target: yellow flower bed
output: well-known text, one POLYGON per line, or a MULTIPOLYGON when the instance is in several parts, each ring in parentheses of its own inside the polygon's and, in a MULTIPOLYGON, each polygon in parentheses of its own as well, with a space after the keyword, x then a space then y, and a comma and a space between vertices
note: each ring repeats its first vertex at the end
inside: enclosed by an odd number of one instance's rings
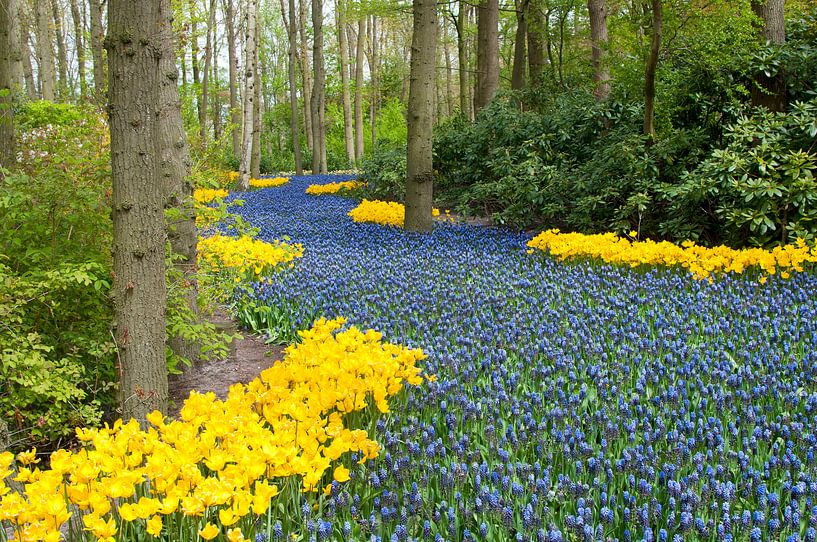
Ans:
POLYGON ((335 194, 343 190, 353 190, 364 186, 364 183, 357 181, 346 181, 342 182, 323 184, 310 184, 306 190, 306 194, 313 195, 328 195, 335 194))
POLYGON ((289 182, 289 178, 285 177, 275 177, 277 178, 250 179, 250 184, 249 182, 251 188, 263 188, 276 187, 281 186, 289 182))
POLYGON ((220 234, 200 239, 198 243, 198 258, 200 263, 208 263, 215 272, 224 269, 237 270, 240 274, 251 270, 257 277, 264 274, 303 255, 303 246, 299 244, 290 244, 277 241, 270 243, 244 236, 238 238, 226 236, 220 234))
MULTIPOLYGON (((399 203, 364 199, 357 207, 351 210, 348 214, 355 222, 369 222, 384 225, 389 225, 399 227, 404 226, 405 210, 404 205, 399 203)), ((440 215, 439 209, 433 208, 432 215, 436 217, 440 215)))
MULTIPOLYGON (((817 262, 817 249, 809 248, 801 238, 795 245, 788 245, 770 250, 755 248, 737 250, 722 246, 711 248, 701 246, 686 240, 681 246, 665 241, 631 241, 612 233, 589 235, 577 233, 562 233, 556 228, 541 233, 528 243, 528 247, 544 251, 561 260, 586 257, 597 258, 609 263, 629 265, 635 267, 643 265, 679 266, 688 269, 696 279, 709 278, 713 275, 732 272, 739 274, 750 268, 756 268, 770 275, 780 272, 782 278, 788 278, 792 271, 802 272, 804 264, 817 262)), ((767 280, 762 276, 761 283, 767 280)))
MULTIPOLYGON (((23 486, 22 492, 11 491, 5 479, 14 474, 12 453, 0 453, 0 519, 13 527, 16 541, 60 540, 60 528, 73 515, 72 523, 104 541, 148 539, 145 533, 170 540, 193 540, 197 535, 208 540, 224 532, 229 540, 243 540, 244 533, 251 534, 260 515, 267 515, 271 501, 281 492, 284 505, 297 507, 298 492, 313 492, 349 480, 349 471, 340 459, 349 452, 359 452, 359 464, 378 456, 380 446, 363 430, 349 427, 348 414, 366 410, 366 415, 377 415, 368 405, 372 402, 380 412, 388 412, 388 398, 398 393, 405 383, 419 385, 422 381, 416 362, 425 358, 422 351, 382 342, 380 333, 353 328, 340 331, 346 320, 317 320, 311 330, 301 332, 302 343, 288 347, 283 360, 265 371, 248 385, 235 384, 223 402, 212 394, 191 393, 180 412, 180 420, 168 421, 157 411, 148 416, 150 427, 143 431, 135 420, 100 429, 76 430, 83 447, 77 451, 59 450, 51 455, 50 470, 37 469, 34 452, 18 454, 15 480, 23 486)), ((72 541, 91 537, 75 532, 72 541)))
POLYGON ((228 191, 224 189, 209 189, 197 188, 193 193, 194 201, 199 204, 206 204, 218 199, 222 199, 228 197, 228 191))

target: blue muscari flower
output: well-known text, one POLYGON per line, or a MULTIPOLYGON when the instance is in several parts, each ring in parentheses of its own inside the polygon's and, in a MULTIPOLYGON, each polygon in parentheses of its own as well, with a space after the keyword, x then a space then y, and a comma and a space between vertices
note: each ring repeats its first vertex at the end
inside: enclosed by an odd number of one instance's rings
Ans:
POLYGON ((280 521, 276 521, 273 526, 273 536, 275 540, 280 540, 284 537, 283 529, 282 525, 280 521))

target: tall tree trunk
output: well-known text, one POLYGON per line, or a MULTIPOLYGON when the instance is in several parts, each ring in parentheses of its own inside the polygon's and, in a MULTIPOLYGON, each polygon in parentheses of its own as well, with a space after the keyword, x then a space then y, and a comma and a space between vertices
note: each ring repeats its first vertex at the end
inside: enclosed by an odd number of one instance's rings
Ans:
POLYGON ((447 117, 453 115, 454 107, 453 76, 452 75, 452 60, 450 48, 450 42, 448 38, 448 27, 443 20, 444 41, 443 45, 445 62, 446 100, 446 105, 447 117))
POLYGON ((157 138, 156 124, 159 112, 160 60, 162 48, 158 26, 159 11, 157 2, 134 2, 130 0, 110 0, 107 46, 108 50, 110 81, 109 121, 111 138, 114 276, 112 290, 120 381, 120 392, 123 420, 135 418, 145 427, 147 414, 156 409, 166 413, 168 389, 165 350, 166 335, 165 234, 163 211, 164 190, 157 156, 161 151, 157 138))
POLYGON ((408 128, 407 151, 407 179, 405 209, 405 229, 409 231, 427 232, 433 228, 432 208, 433 186, 432 133, 433 100, 436 76, 436 44, 437 20, 435 0, 413 0, 413 25, 410 76, 410 93, 407 117, 408 128))
POLYGON ((209 92, 209 83, 213 50, 213 42, 212 35, 216 31, 215 22, 215 16, 216 4, 215 0, 210 0, 210 5, 208 13, 208 21, 206 31, 205 60, 203 72, 202 88, 201 93, 201 105, 199 122, 200 136, 202 144, 206 144, 208 132, 206 119, 207 119, 209 92))
POLYGON ((551 29, 551 18, 553 11, 552 9, 548 9, 545 13, 544 20, 544 26, 545 48, 547 56, 548 63, 552 70, 555 65, 552 48, 551 29))
POLYGON ((311 105, 313 136, 312 173, 324 172, 322 167, 324 159, 325 145, 324 107, 325 84, 323 46, 323 13, 321 0, 312 0, 312 20, 314 33, 313 52, 314 81, 312 90, 311 105))
POLYGON ((661 44, 663 20, 663 11, 662 0, 651 0, 651 17, 652 21, 650 53, 646 63, 645 76, 645 102, 644 123, 643 132, 654 140, 656 135, 654 123, 655 79, 661 44))
MULTIPOLYGON (((174 265, 179 272, 180 280, 173 286, 183 289, 187 305, 194 315, 198 315, 196 272, 197 234, 193 201, 193 185, 190 178, 191 162, 188 143, 181 115, 181 105, 178 93, 178 73, 176 63, 176 47, 172 25, 173 15, 169 0, 159 0, 159 20, 162 48, 160 62, 159 108, 157 122, 157 143, 159 147, 159 170, 162 180, 165 209, 177 209, 175 217, 165 224, 172 252, 179 259, 174 259, 174 265)), ((196 343, 177 336, 169 336, 168 343, 175 355, 193 361, 198 357, 199 351, 196 343)))
POLYGON ((93 66, 94 93, 97 101, 103 102, 107 82, 105 72, 106 67, 103 47, 104 33, 102 20, 103 16, 102 0, 89 0, 90 4, 89 14, 90 22, 90 38, 93 66))
POLYGON ((254 103, 256 94, 255 87, 257 83, 255 75, 256 71, 255 61, 256 57, 256 32, 257 16, 259 4, 259 0, 249 0, 246 7, 244 28, 245 36, 245 63, 243 68, 245 81, 243 93, 243 115, 242 146, 239 182, 239 190, 245 191, 249 189, 254 119, 253 120, 254 103))
POLYGON ((22 28, 26 23, 22 20, 24 16, 20 4, 20 0, 4 0, 5 7, 7 13, 8 37, 9 73, 11 87, 17 90, 25 89, 25 74, 23 56, 24 51, 28 51, 27 45, 24 49, 22 42, 22 28))
POLYGON ((190 35, 191 61, 193 80, 193 95, 195 98, 197 110, 197 116, 201 131, 201 125, 205 123, 206 115, 206 111, 204 110, 201 98, 201 74, 199 61, 198 28, 198 15, 197 11, 198 5, 198 0, 189 0, 190 20, 190 26, 191 30, 190 35))
POLYGON ((370 19, 370 72, 371 77, 370 86, 370 112, 371 146, 373 150, 375 148, 377 140, 377 118, 379 110, 379 48, 377 20, 376 16, 372 15, 370 19))
POLYGON ((468 4, 462 0, 459 3, 459 9, 456 20, 458 59, 459 91, 460 107, 461 114, 467 119, 472 119, 471 110, 471 101, 469 98, 469 86, 467 49, 465 36, 465 32, 467 17, 468 4))
POLYGON ((563 69, 563 56, 565 40, 565 30, 569 14, 569 9, 563 9, 559 15, 559 34, 558 57, 558 71, 559 83, 563 88, 565 87, 563 69))
POLYGON ((477 63, 477 81, 475 89, 474 102, 475 113, 489 104, 498 90, 499 74, 499 53, 498 30, 499 7, 498 0, 482 0, 479 5, 478 10, 477 63))
POLYGON ((364 152, 364 144, 363 103, 364 69, 364 51, 366 28, 365 20, 362 15, 358 22, 356 51, 354 111, 355 119, 355 158, 357 163, 361 162, 364 152))
MULTIPOLYGON (((284 21, 287 28, 289 49, 288 76, 290 104, 290 128, 295 164, 296 175, 303 175, 303 165, 300 144, 300 134, 296 75, 297 53, 297 32, 295 12, 295 0, 288 0, 289 20, 289 25, 286 24, 286 18, 284 21)), ((282 15, 285 14, 283 0, 281 0, 282 15)))
POLYGON ((68 79, 68 66, 65 36, 63 26, 63 16, 59 5, 58 0, 51 0, 52 15, 57 49, 57 64, 59 77, 58 92, 59 100, 64 101, 67 99, 70 86, 68 79))
POLYGON ((336 4, 336 17, 338 40, 340 56, 340 62, 342 101, 344 125, 344 137, 347 160, 347 164, 354 164, 355 160, 354 137, 353 129, 350 93, 350 84, 348 71, 347 67, 349 63, 348 45, 346 37, 346 5, 345 0, 339 0, 336 4))
POLYGON ((78 75, 80 91, 80 97, 84 99, 87 95, 87 86, 85 72, 85 50, 83 26, 82 18, 77 0, 71 0, 70 3, 74 32, 74 37, 76 52, 76 56, 78 67, 78 75))
POLYGON ((514 44, 514 52, 511 83, 511 89, 518 90, 525 86, 526 66, 527 61, 526 54, 526 46, 527 26, 526 13, 528 0, 516 0, 515 4, 517 21, 517 25, 514 44))
POLYGON ((302 78, 302 87, 304 114, 304 125, 307 144, 310 153, 314 154, 314 138, 312 117, 311 98, 313 93, 312 78, 312 70, 310 56, 308 53, 309 45, 306 34, 307 8, 307 3, 310 0, 300 0, 299 7, 299 17, 300 59, 300 63, 302 78))
POLYGON ((592 49, 592 62, 594 73, 595 88, 594 93, 596 99, 602 101, 608 99, 610 92, 610 74, 609 67, 604 57, 609 42, 606 19, 607 17, 607 10, 605 4, 605 0, 587 0, 590 24, 592 49))
MULTIPOLYGON (((31 100, 37 99, 37 85, 34 76, 34 72, 32 62, 32 52, 30 46, 30 19, 27 15, 20 18, 20 38, 21 58, 23 69, 26 93, 27 98, 31 100)), ((21 15, 23 5, 19 5, 21 15)))
POLYGON ((542 38, 545 28, 542 9, 537 0, 528 0, 526 5, 527 9, 526 13, 527 29, 528 62, 529 78, 530 84, 535 86, 541 84, 543 76, 545 63, 544 51, 545 47, 542 38))
POLYGON ((221 102, 220 92, 221 90, 219 75, 218 59, 220 54, 217 27, 213 27, 213 41, 212 70, 211 75, 214 88, 212 95, 212 115, 214 139, 217 141, 221 139, 222 133, 221 102))
MULTIPOLYGON (((0 168, 11 168, 16 159, 16 151, 14 129, 13 99, 15 90, 12 78, 12 67, 13 61, 12 54, 14 37, 11 24, 10 15, 16 12, 15 6, 10 5, 16 0, 0 0, 0 168)), ((2 170, 0 172, 0 181, 3 177, 2 170)))
POLYGON ((50 3, 42 0, 34 3, 35 7, 36 23, 37 51, 38 76, 41 95, 44 100, 54 101, 56 97, 55 91, 56 85, 55 77, 54 55, 52 47, 51 18, 50 8, 50 3))
POLYGON ((262 122, 261 105, 261 101, 263 81, 259 66, 259 62, 261 46, 261 26, 257 20, 255 29, 256 33, 256 45, 254 62, 255 78, 255 95, 253 103, 253 123, 252 144, 250 168, 251 178, 260 178, 261 138, 262 122))
POLYGON ((225 22, 227 30, 229 70, 230 102, 230 118, 233 125, 232 132, 232 144, 233 156, 239 157, 241 150, 241 135, 240 128, 241 120, 238 102, 238 78, 237 71, 238 65, 235 38, 235 12, 233 0, 224 0, 225 22))
MULTIPOLYGON (((785 111, 787 103, 787 88, 784 73, 781 72, 768 76, 761 71, 756 75, 755 83, 752 87, 751 95, 752 105, 765 107, 771 111, 785 111)), ((752 0, 752 10, 764 22, 760 33, 764 41, 772 45, 781 45, 785 43, 786 35, 785 29, 784 0, 752 0)))

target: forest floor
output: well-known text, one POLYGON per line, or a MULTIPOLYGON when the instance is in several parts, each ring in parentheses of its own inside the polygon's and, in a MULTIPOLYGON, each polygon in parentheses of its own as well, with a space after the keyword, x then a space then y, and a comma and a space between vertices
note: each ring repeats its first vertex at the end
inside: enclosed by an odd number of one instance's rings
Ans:
MULTIPOLYGON (((169 379, 170 417, 177 417, 185 400, 193 390, 201 393, 214 392, 219 399, 225 399, 231 386, 237 383, 248 383, 259 376, 261 372, 274 364, 282 358, 285 346, 265 344, 264 337, 247 332, 242 332, 242 338, 235 340, 230 346, 230 353, 225 360, 206 362, 199 362, 184 368, 181 374, 171 375, 169 379)), ((234 332, 236 323, 230 320, 226 313, 221 312, 216 314, 210 319, 219 327, 234 332)))

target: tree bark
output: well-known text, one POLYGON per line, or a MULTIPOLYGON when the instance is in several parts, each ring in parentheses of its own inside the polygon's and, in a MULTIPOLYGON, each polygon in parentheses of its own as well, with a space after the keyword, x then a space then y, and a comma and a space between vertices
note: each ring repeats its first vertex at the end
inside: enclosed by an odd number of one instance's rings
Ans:
POLYGON ((191 61, 193 80, 193 96, 195 97, 197 114, 200 130, 202 125, 206 122, 206 111, 204 110, 201 98, 201 72, 199 63, 198 28, 197 0, 189 0, 190 19, 191 23, 190 26, 191 30, 190 35, 191 61))
POLYGON ((468 67, 467 48, 465 36, 465 29, 467 18, 467 14, 468 4, 461 0, 459 3, 459 9, 456 20, 458 59, 459 91, 460 107, 461 114, 467 119, 471 120, 473 118, 471 112, 471 101, 469 97, 469 84, 468 67))
POLYGON ((479 5, 478 10, 477 61, 477 81, 475 89, 474 102, 475 113, 489 104, 498 90, 499 74, 499 53, 498 30, 499 9, 498 0, 482 0, 479 5))
POLYGON ((48 9, 50 6, 50 2, 42 1, 35 2, 37 53, 38 74, 41 97, 45 100, 54 101, 56 97, 55 91, 56 87, 55 75, 54 56, 52 45, 53 40, 51 30, 51 14, 48 9))
POLYGON ((373 14, 370 19, 369 29, 370 31, 370 73, 371 77, 370 82, 370 118, 371 140, 371 148, 374 149, 377 141, 377 118, 379 110, 379 49, 377 19, 373 14))
POLYGON ((644 124, 643 130, 644 134, 650 136, 651 139, 655 139, 656 134, 654 122, 655 80, 661 44, 663 21, 663 11, 662 0, 651 0, 651 17, 652 23, 650 52, 647 60, 645 72, 645 101, 644 124))
POLYGON ((355 158, 357 163, 361 162, 364 152, 363 97, 364 75, 364 51, 366 27, 365 20, 362 16, 358 22, 358 26, 356 50, 354 113, 355 117, 355 158))
MULTIPOLYGON (((26 16, 20 18, 20 37, 21 57, 23 68, 26 92, 27 98, 31 100, 37 99, 38 90, 36 82, 34 78, 34 72, 32 62, 32 52, 30 46, 30 28, 29 24, 30 18, 26 16)), ((20 12, 22 15, 22 8, 20 12)))
POLYGON ((83 100, 87 95, 87 85, 85 73, 85 48, 83 26, 82 18, 77 0, 71 0, 70 3, 74 32, 74 38, 76 51, 76 55, 78 67, 78 76, 80 91, 80 96, 83 100))
POLYGON ((262 123, 261 104, 262 88, 263 82, 259 65, 259 60, 261 45, 261 26, 257 20, 255 30, 256 33, 254 66, 255 74, 255 96, 253 102, 253 119, 252 142, 250 169, 251 178, 260 178, 261 138, 262 123))
MULTIPOLYGON (((292 143, 294 155, 296 175, 303 175, 303 165, 300 144, 300 135, 297 87, 296 78, 297 48, 297 33, 295 13, 295 0, 288 0, 288 6, 290 17, 287 27, 289 50, 288 74, 290 105, 290 126, 292 143)), ((284 9, 283 0, 281 0, 282 14, 284 14, 284 9)))
POLYGON ((225 19, 225 23, 227 31, 229 67, 230 107, 232 128, 232 148, 234 157, 239 157, 241 150, 241 136, 240 129, 241 119, 238 104, 238 91, 237 58, 235 38, 235 12, 233 0, 224 0, 225 19))
MULTIPOLYGON (((10 4, 15 0, 0 0, 0 168, 11 168, 16 161, 16 151, 14 129, 13 99, 15 90, 12 78, 12 67, 13 61, 12 54, 14 35, 13 37, 10 15, 16 11, 10 4)), ((4 176, 0 170, 0 181, 4 176)))
POLYGON ((310 59, 308 52, 309 45, 306 34, 307 6, 308 0, 300 0, 299 7, 299 17, 300 57, 300 63, 302 78, 302 86, 304 114, 304 125, 307 144, 310 153, 314 154, 314 140, 312 116, 311 101, 311 97, 313 93, 312 78, 312 69, 310 59))
POLYGON ((344 137, 347 160, 348 165, 354 164, 355 160, 354 137, 352 118, 349 75, 347 67, 349 63, 348 45, 346 37, 346 5, 345 0, 339 0, 336 4, 336 18, 340 63, 342 99, 344 126, 344 137))
POLYGON ((321 0, 312 0, 312 20, 314 33, 313 50, 313 57, 314 79, 311 98, 311 106, 313 138, 312 169, 313 173, 325 173, 325 137, 324 114, 325 84, 323 47, 323 16, 321 0))
POLYGON ((156 127, 159 112, 160 64, 161 51, 158 2, 133 2, 129 0, 111 0, 107 40, 110 80, 109 120, 111 139, 114 274, 112 293, 114 301, 115 337, 118 348, 122 416, 125 421, 135 417, 145 427, 147 414, 154 410, 166 412, 168 388, 165 351, 166 328, 165 235, 163 208, 164 190, 157 156, 161 153, 156 127))
POLYGON ((248 0, 245 16, 245 55, 244 74, 245 82, 243 94, 243 113, 242 148, 239 181, 239 190, 245 191, 249 189, 254 119, 253 121, 254 103, 256 94, 255 87, 257 83, 255 75, 256 71, 255 61, 256 57, 256 28, 259 0, 248 0))
POLYGON ((63 24, 63 15, 57 0, 51 0, 52 15, 57 51, 57 64, 59 77, 58 88, 58 96, 61 101, 65 101, 69 92, 70 84, 68 80, 68 66, 66 46, 63 24))
POLYGON ((530 84, 535 86, 541 84, 544 72, 544 68, 546 63, 544 53, 545 46, 542 37, 546 27, 543 18, 543 13, 538 1, 534 0, 528 0, 527 5, 527 32, 528 62, 529 78, 530 84))
POLYGON ((104 35, 102 19, 103 15, 103 10, 102 5, 104 0, 89 0, 90 4, 89 14, 90 20, 90 39, 93 64, 93 69, 94 91, 96 99, 100 102, 104 100, 104 94, 106 90, 106 84, 105 63, 103 43, 104 35))
POLYGON ((212 49, 213 45, 212 35, 215 31, 215 14, 216 4, 215 0, 210 0, 210 5, 208 13, 208 21, 206 29, 205 60, 203 74, 201 93, 201 105, 199 122, 200 136, 203 145, 205 145, 208 137, 207 122, 207 118, 209 95, 209 83, 211 66, 213 53, 212 49))
POLYGON ((446 112, 449 117, 453 114, 454 108, 454 100, 455 96, 453 90, 452 60, 450 48, 450 42, 448 38, 448 28, 443 19, 444 42, 443 46, 445 62, 446 102, 446 112))
MULTIPOLYGON (((786 42, 784 0, 752 0, 752 10, 763 23, 760 32, 763 41, 772 45, 782 45, 786 42)), ((781 71, 768 77, 765 73, 761 72, 755 76, 755 83, 752 87, 751 94, 752 105, 764 107, 772 111, 785 111, 787 103, 787 89, 785 76, 781 71)))
POLYGON ((436 39, 437 25, 436 0, 413 0, 413 26, 410 73, 410 89, 407 119, 408 125, 407 154, 407 179, 405 209, 405 229, 409 231, 430 232, 433 226, 432 207, 433 187, 432 132, 433 100, 436 76, 436 39))
POLYGON ((591 34, 592 52, 592 62, 594 74, 595 87, 594 94, 597 100, 602 101, 606 100, 609 96, 610 92, 610 74, 609 67, 605 59, 605 53, 609 42, 606 19, 607 15, 605 0, 587 0, 591 34))
MULTIPOLYGON (((220 140, 222 135, 221 101, 220 93, 221 89, 219 77, 218 59, 220 54, 218 37, 217 26, 213 26, 213 33, 212 73, 211 71, 212 81, 215 87, 212 97, 212 112, 213 134, 216 141, 220 140)), ((214 9, 218 10, 217 5, 214 9)))
POLYGON ((528 0, 516 0, 515 4, 516 10, 517 25, 514 44, 514 52, 511 83, 511 88, 514 90, 522 89, 525 85, 526 67, 527 60, 526 55, 526 48, 527 24, 526 15, 528 0))
POLYGON ((7 17, 8 47, 7 47, 9 58, 9 74, 11 87, 17 90, 22 90, 26 88, 26 83, 23 56, 24 51, 28 52, 27 45, 24 49, 22 42, 22 28, 25 23, 19 0, 4 0, 7 17))

